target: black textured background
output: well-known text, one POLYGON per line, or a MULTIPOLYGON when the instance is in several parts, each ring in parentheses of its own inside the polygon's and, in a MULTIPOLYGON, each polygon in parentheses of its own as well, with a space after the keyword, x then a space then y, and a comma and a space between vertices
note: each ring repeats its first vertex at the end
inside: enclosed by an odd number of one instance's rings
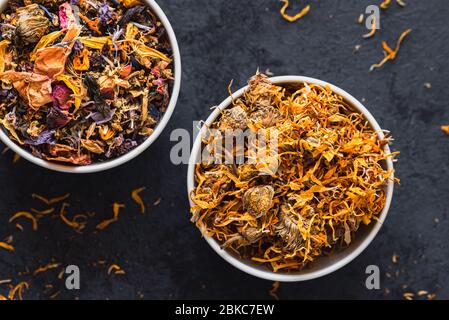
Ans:
MULTIPOLYGON (((229 81, 234 78, 234 90, 241 86, 258 69, 270 69, 275 75, 294 74, 319 78, 340 86, 365 103, 384 129, 390 129, 396 139, 393 148, 401 151, 395 171, 402 181, 396 188, 392 206, 385 225, 370 247, 351 264, 329 276, 304 283, 282 284, 278 293, 281 299, 327 298, 376 299, 402 298, 403 292, 425 290, 437 294, 437 298, 449 298, 448 276, 449 138, 440 131, 439 125, 449 123, 448 88, 449 29, 447 25, 448 3, 444 0, 406 0, 408 7, 401 9, 395 4, 382 14, 381 29, 374 38, 365 41, 361 36, 368 31, 355 22, 367 5, 381 1, 340 0, 292 1, 293 10, 299 10, 306 2, 313 4, 310 14, 296 23, 289 23, 281 19, 278 11, 282 4, 274 0, 168 0, 159 2, 174 26, 182 52, 183 74, 181 95, 175 112, 168 126, 156 143, 137 159, 117 169, 93 175, 72 175, 50 172, 22 160, 13 165, 11 152, 0 157, 0 240, 13 234, 16 253, 0 250, 0 278, 29 279, 18 274, 52 261, 78 265, 81 270, 81 290, 76 292, 63 289, 63 282, 56 278, 59 269, 34 277, 25 299, 44 299, 60 289, 59 299, 122 299, 269 298, 271 283, 247 275, 230 266, 212 251, 189 220, 185 165, 175 166, 170 163, 170 132, 177 127, 191 130, 193 120, 205 119, 210 112, 209 108, 226 98, 229 81), (42 219, 37 232, 32 232, 27 221, 22 221, 26 231, 20 232, 8 223, 10 214, 40 205, 30 197, 33 192, 53 196, 70 192, 70 214, 88 211, 97 212, 96 222, 111 215, 113 201, 127 203, 118 223, 99 233, 92 232, 93 224, 80 236, 56 218, 42 219), (369 74, 369 66, 382 58, 381 39, 393 44, 405 28, 413 28, 396 61, 369 74), (381 290, 368 291, 364 286, 366 265, 377 264, 382 271, 381 290), (148 187, 143 195, 149 210, 142 216, 130 198, 131 189, 141 186, 148 187), (122 276, 107 276, 106 269, 110 263, 119 263, 128 274, 122 276), (44 294, 43 287, 50 282, 56 287, 44 294), (94 266, 97 260, 106 260, 106 266, 94 266), (395 252, 399 258, 396 265, 390 261, 395 252), (363 45, 358 53, 353 53, 355 45, 363 45), (158 198, 162 199, 158 206, 152 205, 158 198)), ((0 285, 0 294, 7 288, 0 285)))

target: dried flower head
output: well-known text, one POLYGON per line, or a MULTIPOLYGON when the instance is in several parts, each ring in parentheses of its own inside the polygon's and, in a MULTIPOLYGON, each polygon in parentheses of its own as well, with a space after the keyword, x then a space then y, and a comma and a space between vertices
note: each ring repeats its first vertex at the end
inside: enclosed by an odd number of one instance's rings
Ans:
POLYGON ((45 16, 45 12, 36 4, 32 4, 25 7, 18 8, 16 12, 17 12, 18 17, 16 25, 16 39, 15 43, 19 45, 22 42, 27 45, 28 44, 35 44, 46 34, 49 29, 50 25, 49 19, 45 16))
POLYGON ((266 185, 268 186, 258 186, 248 189, 244 194, 242 200, 244 209, 245 209, 257 218, 259 218, 267 214, 267 213, 272 206, 273 202, 274 190, 272 186, 266 185))

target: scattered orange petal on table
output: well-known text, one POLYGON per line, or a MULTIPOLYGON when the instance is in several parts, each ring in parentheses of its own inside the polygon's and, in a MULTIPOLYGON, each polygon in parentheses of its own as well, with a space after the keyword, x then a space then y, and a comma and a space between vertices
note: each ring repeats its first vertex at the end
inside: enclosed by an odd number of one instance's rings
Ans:
POLYGON ((45 197, 35 193, 33 193, 32 196, 32 198, 39 200, 48 205, 52 205, 60 202, 67 199, 69 196, 70 198, 70 193, 68 193, 62 196, 48 199, 48 198, 45 197))
POLYGON ((131 195, 133 200, 140 206, 142 215, 144 212, 145 214, 145 205, 141 197, 140 198, 140 193, 144 191, 147 188, 143 187, 141 188, 140 188, 133 190, 131 195))
POLYGON ((309 13, 311 7, 312 6, 308 5, 301 10, 300 12, 293 16, 286 14, 286 11, 289 6, 289 1, 287 0, 280 0, 285 3, 284 4, 280 11, 281 16, 286 20, 290 22, 294 22, 305 16, 305 15, 309 13))
POLYGON ((413 29, 407 29, 401 34, 394 50, 390 48, 388 44, 384 41, 383 40, 382 44, 384 51, 384 57, 379 63, 375 64, 374 64, 370 67, 370 71, 372 71, 376 68, 379 68, 383 66, 387 61, 391 61, 395 59, 400 49, 402 43, 406 37, 412 30, 413 29))
POLYGON ((49 264, 42 266, 36 269, 33 273, 33 275, 34 275, 45 272, 52 269, 53 269, 57 268, 62 265, 59 263, 49 263, 49 264))
POLYGON ((30 212, 24 211, 20 211, 22 212, 18 212, 12 216, 9 220, 10 223, 20 217, 24 217, 30 219, 32 222, 32 228, 35 232, 38 228, 38 222, 36 218, 30 212))
POLYGON ((441 130, 445 133, 449 135, 449 125, 443 125, 442 127, 441 125, 441 130))
POLYGON ((126 273, 120 266, 116 264, 112 264, 108 269, 107 274, 110 275, 114 272, 114 274, 121 275, 127 274, 126 273))
POLYGON ((100 230, 104 230, 106 228, 111 224, 117 221, 119 216, 120 209, 127 207, 123 204, 115 203, 113 205, 113 218, 109 219, 106 220, 100 223, 96 226, 96 229, 100 230))
POLYGON ((23 300, 23 290, 29 288, 29 284, 26 282, 21 282, 11 289, 8 295, 8 299, 10 300, 14 300, 16 296, 17 294, 19 299, 19 300, 23 300))
POLYGON ((11 245, 5 242, 0 242, 0 248, 2 248, 8 251, 15 251, 14 247, 11 245))

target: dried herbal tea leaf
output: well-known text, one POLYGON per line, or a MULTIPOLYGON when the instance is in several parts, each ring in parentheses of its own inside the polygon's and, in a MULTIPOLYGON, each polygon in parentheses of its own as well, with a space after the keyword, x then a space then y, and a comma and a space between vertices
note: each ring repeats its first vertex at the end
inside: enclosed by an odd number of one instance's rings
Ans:
POLYGON ((0 16, 0 82, 6 93, 0 109, 0 126, 16 142, 32 152, 34 156, 47 160, 75 165, 87 165, 120 157, 144 142, 153 132, 169 104, 173 81, 173 52, 163 25, 143 1, 117 1, 113 0, 71 1, 54 0, 34 2, 10 1, 0 16))
MULTIPOLYGON (((380 215, 386 202, 385 186, 392 179, 393 173, 384 169, 386 160, 393 157, 397 153, 386 153, 385 147, 391 139, 388 134, 382 140, 361 113, 353 109, 344 99, 329 88, 312 84, 284 85, 273 84, 265 75, 259 73, 249 80, 249 87, 240 99, 234 99, 231 106, 222 113, 208 129, 223 133, 228 130, 247 128, 250 132, 264 136, 277 135, 277 153, 272 156, 278 163, 277 170, 269 171, 263 165, 249 161, 256 157, 249 141, 244 143, 244 161, 225 165, 224 159, 231 153, 235 161, 238 149, 236 145, 225 152, 215 154, 217 161, 204 161, 196 165, 195 174, 196 187, 192 193, 192 219, 205 236, 212 236, 226 249, 239 254, 244 259, 266 265, 274 271, 299 270, 316 259, 335 250, 351 245, 361 225, 368 225, 380 215)), ((203 139, 203 150, 209 150, 222 142, 219 135, 212 135, 203 139)), ((262 144, 255 144, 257 151, 266 151, 262 144)), ((239 131, 243 136, 248 132, 239 131)))

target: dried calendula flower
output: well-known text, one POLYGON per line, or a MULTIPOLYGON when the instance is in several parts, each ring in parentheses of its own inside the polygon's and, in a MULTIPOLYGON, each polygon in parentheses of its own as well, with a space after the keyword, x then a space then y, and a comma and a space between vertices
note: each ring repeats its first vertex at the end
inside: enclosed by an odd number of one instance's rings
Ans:
POLYGON ((257 186, 247 190, 244 194, 242 199, 244 208, 248 210, 251 214, 258 218, 267 214, 268 210, 272 207, 274 194, 274 190, 272 186, 257 186))
POLYGON ((249 118, 249 122, 251 125, 251 127, 257 126, 259 128, 266 128, 274 126, 280 119, 280 113, 278 109, 272 106, 264 106, 257 110, 258 111, 253 112, 249 118))
POLYGON ((241 181, 246 181, 254 178, 258 176, 260 172, 259 171, 254 164, 242 164, 237 168, 238 172, 238 176, 241 181))
POLYGON ((222 247, 225 248, 229 247, 231 243, 238 241, 243 245, 248 245, 253 244, 257 242, 269 232, 268 230, 262 230, 258 228, 251 227, 247 227, 249 228, 243 230, 239 233, 234 236, 230 237, 225 243, 223 243, 222 247))
POLYGON ((247 127, 247 122, 248 120, 246 111, 241 107, 239 106, 235 106, 235 107, 228 109, 224 110, 223 113, 222 119, 219 126, 220 130, 221 130, 234 129, 232 130, 238 129, 245 130, 247 127))
POLYGON ((288 206, 282 206, 279 215, 279 222, 274 226, 274 230, 277 235, 282 239, 286 248, 293 251, 299 249, 304 243, 303 232, 308 229, 304 228, 305 224, 307 227, 307 220, 303 219, 302 217, 291 212, 292 211, 286 207, 288 206))
MULTIPOLYGON (((264 75, 259 73, 249 80, 249 87, 240 98, 234 100, 228 111, 238 107, 246 112, 248 128, 242 135, 252 133, 260 137, 277 136, 276 153, 272 154, 261 141, 244 141, 240 147, 235 140, 230 149, 214 155, 217 161, 205 160, 195 166, 196 187, 192 193, 192 219, 205 236, 210 236, 217 240, 224 249, 236 252, 242 257, 267 266, 276 272, 301 269, 319 257, 352 244, 360 225, 375 222, 386 203, 386 186, 393 177, 393 172, 385 169, 386 160, 397 154, 387 152, 385 146, 390 140, 389 134, 381 139, 379 133, 374 130, 364 116, 328 87, 308 83, 296 84, 274 84, 264 75), (235 161, 242 148, 244 162, 222 163, 230 154, 235 161), (268 154, 264 162, 254 162, 260 152, 268 154), (278 164, 271 169, 270 165, 273 158, 278 164)), ((234 123, 235 112, 223 112, 208 128, 208 132, 219 131, 227 121, 234 123)), ((202 138, 204 153, 223 141, 219 136, 209 135, 202 138)))
POLYGON ((18 18, 16 24, 16 44, 22 42, 25 44, 35 44, 45 35, 48 30, 50 26, 50 21, 46 16, 44 11, 40 8, 38 4, 32 4, 25 7, 20 8, 17 10, 18 18))
POLYGON ((117 158, 131 151, 151 136, 169 106, 173 84, 173 52, 163 24, 144 1, 125 0, 120 2, 115 0, 89 1, 46 0, 42 1, 9 1, 0 18, 0 24, 9 32, 3 32, 0 41, 0 85, 7 91, 0 114, 0 125, 12 139, 37 157, 49 161, 81 166, 117 158))

